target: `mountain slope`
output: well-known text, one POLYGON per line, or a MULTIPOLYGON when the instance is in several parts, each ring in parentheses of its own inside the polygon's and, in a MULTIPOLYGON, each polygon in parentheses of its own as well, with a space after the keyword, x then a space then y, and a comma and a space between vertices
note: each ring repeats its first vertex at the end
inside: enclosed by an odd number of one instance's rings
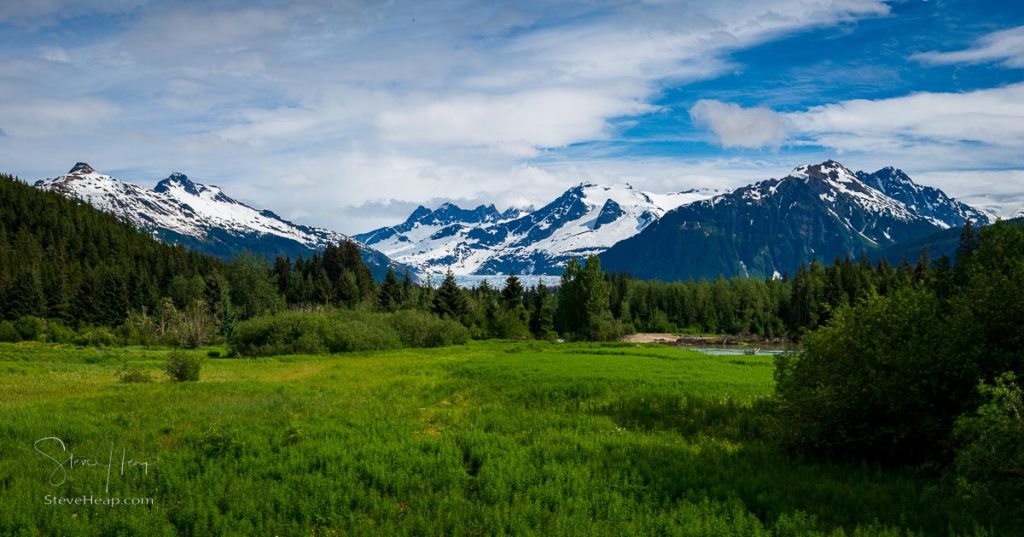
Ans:
POLYGON ((633 189, 630 185, 599 185, 584 183, 568 190, 551 202, 537 210, 499 212, 492 204, 469 210, 447 203, 435 210, 418 207, 403 224, 360 234, 356 238, 401 262, 410 264, 425 272, 442 272, 450 267, 457 275, 513 273, 559 275, 569 258, 599 253, 616 243, 643 230, 667 211, 680 205, 713 196, 711 191, 692 191, 663 195, 655 195, 633 189))
POLYGON ((815 258, 828 262, 838 255, 869 251, 938 230, 961 225, 973 210, 948 198, 939 191, 924 191, 905 178, 882 170, 871 175, 870 181, 891 191, 896 198, 887 195, 864 180, 837 162, 830 160, 820 164, 800 166, 785 178, 762 181, 723 195, 681 207, 669 213, 636 236, 620 242, 600 256, 606 270, 628 272, 637 277, 669 280, 744 275, 763 277, 792 273, 800 264, 815 258), (914 201, 915 210, 896 197, 914 201))
MULTIPOLYGON (((257 210, 228 196, 218 187, 193 182, 184 174, 174 173, 159 182, 152 190, 99 173, 87 164, 79 162, 67 174, 35 182, 35 188, 56 192, 88 203, 168 243, 185 245, 199 251, 227 259, 245 250, 269 257, 280 255, 297 257, 349 239, 346 235, 326 229, 295 224, 267 210, 257 210)), ((363 248, 364 261, 378 277, 382 276, 390 262, 385 255, 368 248, 363 248)))
POLYGON ((860 171, 855 176, 867 185, 900 202, 920 216, 932 219, 940 227, 960 226, 967 220, 983 225, 994 221, 992 215, 949 197, 943 192, 935 188, 916 184, 903 171, 890 166, 870 174, 860 171))
POLYGON ((69 323, 83 322, 115 326, 123 322, 129 310, 155 311, 160 297, 168 296, 174 278, 199 276, 215 283, 226 274, 224 264, 218 259, 164 243, 111 215, 58 194, 38 190, 7 175, 0 174, 0 268, 0 319, 15 319, 27 315, 63 320, 69 323))

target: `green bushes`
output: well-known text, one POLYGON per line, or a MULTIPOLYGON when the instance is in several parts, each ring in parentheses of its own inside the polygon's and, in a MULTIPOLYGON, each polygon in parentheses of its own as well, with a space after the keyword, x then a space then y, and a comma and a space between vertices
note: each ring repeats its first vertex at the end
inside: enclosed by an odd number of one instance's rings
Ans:
POLYGON ((407 310, 394 313, 388 317, 389 324, 397 333, 403 346, 416 348, 421 347, 433 347, 465 344, 469 338, 469 332, 461 323, 447 319, 442 319, 434 315, 419 311, 407 310))
POLYGON ((457 322, 440 318, 423 312, 403 311, 392 314, 342 310, 326 312, 290 312, 260 317, 237 323, 229 340, 233 352, 246 356, 265 356, 289 354, 307 354, 382 350, 406 347, 429 347, 465 343, 468 339, 468 330, 457 322))
POLYGON ((976 381, 962 354, 954 350, 956 341, 946 335, 947 327, 941 320, 941 304, 932 292, 909 288, 885 297, 872 297, 856 307, 838 310, 828 325, 809 334, 804 340, 805 350, 799 357, 779 357, 776 374, 783 438, 789 446, 797 449, 853 457, 881 458, 893 462, 915 462, 941 452, 955 418, 972 398, 976 381))
POLYGON ((116 341, 116 337, 110 329, 104 326, 90 327, 87 326, 80 329, 73 339, 73 344, 81 346, 92 346, 97 347, 114 345, 116 341))
POLYGON ((21 340, 20 336, 13 323, 9 321, 0 321, 0 342, 17 342, 21 340))
POLYGON ((31 316, 23 316, 16 320, 14 324, 14 328, 18 333, 21 339, 27 341, 33 341, 39 339, 46 331, 46 321, 37 317, 31 316))
POLYGON ((200 356, 178 351, 169 354, 167 363, 164 370, 172 380, 181 382, 188 381, 198 381, 199 379, 202 358, 200 356))
POLYGON ((1006 373, 997 378, 993 386, 982 383, 979 389, 985 401, 975 414, 962 416, 956 423, 955 436, 959 444, 955 459, 954 472, 958 488, 962 495, 982 511, 1013 513, 1018 517, 1018 524, 1024 517, 1024 394, 1013 373, 1006 373))

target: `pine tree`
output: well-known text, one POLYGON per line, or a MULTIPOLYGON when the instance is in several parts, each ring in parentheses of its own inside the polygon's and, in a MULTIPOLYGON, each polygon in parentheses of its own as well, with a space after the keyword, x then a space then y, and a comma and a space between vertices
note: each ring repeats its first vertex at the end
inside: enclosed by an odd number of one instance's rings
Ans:
POLYGON ((398 280, 394 270, 389 267, 382 284, 378 289, 377 298, 377 304, 380 309, 384 311, 391 312, 395 311, 402 306, 402 287, 398 280))
POLYGON ((436 291, 432 303, 432 309, 435 313, 443 318, 453 319, 461 321, 464 321, 469 309, 468 301, 463 290, 456 282, 451 269, 448 270, 442 283, 436 291))
POLYGON ((501 292, 503 307, 507 310, 516 310, 522 308, 524 303, 523 301, 524 291, 523 287, 520 281, 513 271, 508 277, 501 292))
POLYGON ((530 330, 535 338, 545 340, 552 339, 554 334, 554 309, 550 293, 542 280, 538 282, 533 295, 533 299, 530 314, 530 330))

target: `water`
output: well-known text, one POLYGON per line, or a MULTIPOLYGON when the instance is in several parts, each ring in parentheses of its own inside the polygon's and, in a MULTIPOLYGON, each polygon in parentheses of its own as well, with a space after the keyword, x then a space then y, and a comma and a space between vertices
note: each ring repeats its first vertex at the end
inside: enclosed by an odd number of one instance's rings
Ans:
MULTIPOLYGON (((745 351, 750 349, 750 347, 734 346, 722 346, 718 347, 706 346, 682 346, 685 348, 711 355, 731 356, 744 355, 745 351)), ((757 353, 758 356, 771 356, 793 351, 796 349, 778 348, 760 348, 757 353)))

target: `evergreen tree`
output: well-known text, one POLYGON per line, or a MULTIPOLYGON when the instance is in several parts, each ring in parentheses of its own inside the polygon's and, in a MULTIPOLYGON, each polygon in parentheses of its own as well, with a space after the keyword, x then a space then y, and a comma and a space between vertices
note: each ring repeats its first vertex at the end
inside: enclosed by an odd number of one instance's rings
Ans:
POLYGON ((464 321, 469 309, 468 301, 463 290, 457 284, 451 269, 448 269, 443 282, 435 292, 432 303, 432 310, 441 317, 455 320, 464 321))
POLYGON ((402 295, 402 287, 398 280, 394 270, 389 267, 382 284, 379 288, 377 294, 377 304, 380 309, 384 311, 391 312, 395 311, 401 307, 403 302, 402 295))
POLYGON ((544 340, 553 339, 554 333, 554 308, 550 293, 541 279, 534 290, 530 313, 530 330, 535 338, 544 340))
POLYGON ((523 307, 524 290, 519 278, 518 279, 513 271, 508 277, 501 292, 503 307, 507 310, 517 310, 523 307))

